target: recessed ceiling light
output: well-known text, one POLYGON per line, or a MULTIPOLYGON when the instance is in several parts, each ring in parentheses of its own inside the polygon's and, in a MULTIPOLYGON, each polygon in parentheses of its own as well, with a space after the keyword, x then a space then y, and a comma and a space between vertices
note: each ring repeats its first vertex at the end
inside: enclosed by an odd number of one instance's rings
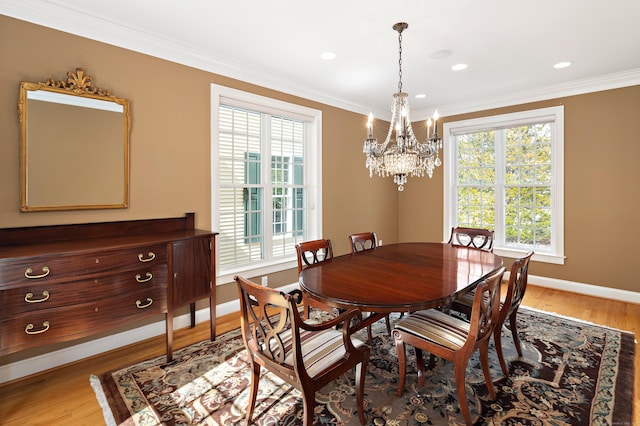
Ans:
POLYGON ((426 94, 422 93, 423 94, 419 94, 415 95, 416 100, 417 99, 421 99, 426 98, 426 94))
POLYGON ((325 60, 332 60, 336 58, 336 54, 328 51, 321 54, 321 58, 325 60))
POLYGON ((568 61, 564 61, 562 62, 556 63, 553 67, 557 69, 560 69, 568 67, 572 65, 572 63, 568 61))
POLYGON ((455 71, 459 71, 464 70, 468 68, 468 65, 466 64, 461 63, 452 66, 451 69, 455 71))

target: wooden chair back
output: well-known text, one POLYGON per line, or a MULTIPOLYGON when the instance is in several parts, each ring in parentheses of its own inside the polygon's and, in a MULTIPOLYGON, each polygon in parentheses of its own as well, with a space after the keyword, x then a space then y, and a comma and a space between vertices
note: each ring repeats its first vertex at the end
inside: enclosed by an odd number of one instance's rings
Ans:
POLYGON ((493 252, 493 247, 495 236, 495 232, 491 230, 479 228, 455 227, 452 229, 450 238, 448 243, 454 245, 463 246, 481 249, 486 251, 493 252))
POLYGON ((235 277, 238 285, 241 311, 241 325, 243 338, 245 345, 252 355, 261 359, 264 365, 291 376, 296 374, 296 366, 292 364, 285 365, 284 361, 290 350, 294 351, 299 350, 299 345, 295 344, 287 349, 284 342, 299 342, 296 324, 298 317, 294 296, 266 287, 260 286, 241 277, 235 277))
POLYGON ((500 285, 505 269, 503 267, 486 278, 476 287, 475 294, 470 319, 470 326, 469 337, 467 345, 476 347, 477 343, 490 339, 491 336, 499 321, 500 309, 500 285))
POLYGON ((524 297, 528 280, 528 269, 530 260, 534 253, 532 250, 523 257, 514 261, 511 267, 508 286, 507 287, 507 293, 504 300, 503 312, 501 312, 501 319, 503 321, 518 309, 524 297))
POLYGON ((352 253, 373 249, 377 247, 377 238, 375 232, 362 232, 360 233, 356 233, 349 236, 351 252, 352 253))
POLYGON ((329 260, 333 258, 333 251, 332 244, 330 239, 319 239, 298 243, 296 247, 298 266, 298 274, 305 268, 311 265, 321 262, 329 260))

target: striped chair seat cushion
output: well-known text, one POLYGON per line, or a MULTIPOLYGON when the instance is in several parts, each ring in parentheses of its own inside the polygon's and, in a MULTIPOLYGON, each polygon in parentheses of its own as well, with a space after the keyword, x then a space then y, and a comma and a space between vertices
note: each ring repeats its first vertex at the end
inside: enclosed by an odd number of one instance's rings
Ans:
MULTIPOLYGON (((301 347, 305 369, 311 377, 315 377, 328 367, 334 364, 344 357, 346 352, 343 340, 342 331, 332 328, 317 332, 313 332, 304 330, 300 330, 301 347)), ((293 366, 292 333, 289 331, 281 334, 286 355, 284 363, 293 366)), ((352 338, 353 345, 357 348, 361 347, 365 343, 358 339, 352 338)), ((277 344, 273 341, 271 344, 274 351, 277 351, 277 344)))
POLYGON ((438 310, 431 309, 429 310, 417 311, 410 314, 399 321, 395 326, 395 328, 423 339, 455 351, 460 349, 464 344, 469 333, 470 324, 467 322, 449 315, 438 310))

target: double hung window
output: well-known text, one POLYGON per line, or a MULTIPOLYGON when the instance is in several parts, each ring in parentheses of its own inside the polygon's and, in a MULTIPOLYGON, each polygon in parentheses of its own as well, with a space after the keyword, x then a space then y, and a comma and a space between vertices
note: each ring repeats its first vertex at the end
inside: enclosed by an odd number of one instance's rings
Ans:
POLYGON ((445 123, 445 211, 444 235, 447 239, 452 226, 484 228, 494 230, 496 237, 494 252, 511 257, 519 257, 528 250, 535 250, 537 260, 563 264, 563 107, 553 107, 542 109, 455 122, 445 123))
POLYGON ((296 266, 295 244, 321 235, 320 227, 318 190, 320 181, 319 149, 320 141, 319 133, 321 116, 318 111, 214 85, 212 92, 212 152, 213 228, 218 230, 218 258, 220 275, 226 279, 239 272, 249 277, 265 274, 296 266))

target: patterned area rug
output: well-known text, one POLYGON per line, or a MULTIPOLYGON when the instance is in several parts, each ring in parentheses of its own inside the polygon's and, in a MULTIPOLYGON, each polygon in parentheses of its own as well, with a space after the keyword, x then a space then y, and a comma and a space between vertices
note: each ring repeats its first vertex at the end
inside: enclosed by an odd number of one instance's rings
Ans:
MULTIPOLYGON (((509 378, 503 376, 492 347, 490 362, 498 396, 496 400, 489 399, 477 354, 471 359, 467 372, 467 398, 476 425, 631 425, 633 404, 633 377, 634 335, 566 318, 521 308, 519 315, 519 328, 525 356, 518 358, 509 331, 503 329, 503 347, 509 367, 509 378)), ((174 362, 167 365, 163 356, 91 378, 108 425, 243 425, 250 375, 246 355, 238 329, 218 337, 215 343, 207 340, 174 352, 174 362)), ((374 336, 366 380, 365 407, 368 425, 464 425, 459 409, 451 363, 440 360, 427 373, 425 387, 417 386, 414 353, 409 349, 405 391, 402 397, 396 397, 398 368, 395 348, 383 322, 374 324, 374 336)), ((259 386, 260 394, 254 416, 256 425, 301 425, 302 403, 296 390, 269 373, 264 373, 259 386)), ((352 371, 316 393, 315 425, 359 425, 355 404, 354 376, 352 371)))

